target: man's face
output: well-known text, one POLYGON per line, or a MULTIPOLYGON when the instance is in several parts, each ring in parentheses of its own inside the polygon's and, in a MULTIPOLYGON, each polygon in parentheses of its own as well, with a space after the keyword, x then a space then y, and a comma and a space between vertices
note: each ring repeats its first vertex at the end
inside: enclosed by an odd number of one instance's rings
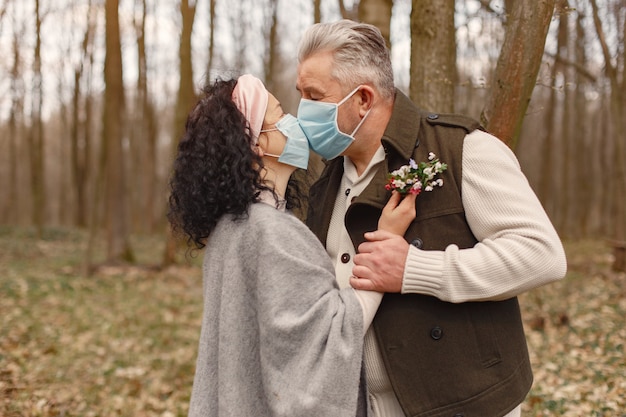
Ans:
POLYGON ((300 91, 302 98, 317 101, 338 103, 342 98, 342 87, 337 80, 333 79, 331 75, 333 59, 332 52, 320 52, 309 57, 298 65, 298 74, 296 88, 300 91))
MULTIPOLYGON (((332 52, 319 52, 302 61, 298 66, 298 73, 296 87, 301 94, 303 99, 333 103, 338 103, 357 85, 342 85, 331 75, 332 71, 333 57, 332 52)), ((343 132, 352 132, 360 120, 358 113, 357 101, 353 96, 339 107, 337 119, 339 128, 343 132)))

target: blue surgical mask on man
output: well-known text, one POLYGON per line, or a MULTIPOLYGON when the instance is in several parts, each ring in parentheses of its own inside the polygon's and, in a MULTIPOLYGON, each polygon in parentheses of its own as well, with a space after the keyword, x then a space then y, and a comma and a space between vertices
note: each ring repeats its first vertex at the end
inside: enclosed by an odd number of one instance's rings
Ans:
POLYGON ((350 135, 340 131, 337 120, 338 111, 338 107, 344 103, 356 93, 363 85, 359 85, 338 103, 332 103, 317 101, 301 98, 297 114, 298 120, 309 142, 311 149, 324 158, 329 160, 335 158, 346 150, 355 139, 354 136, 370 112, 370 108, 350 135))
POLYGON ((306 169, 308 165, 309 155, 309 144, 305 135, 297 119, 292 114, 285 114, 276 124, 276 128, 261 130, 260 133, 278 130, 287 138, 286 143, 281 155, 277 155, 264 152, 265 155, 278 158, 279 162, 299 168, 306 169))

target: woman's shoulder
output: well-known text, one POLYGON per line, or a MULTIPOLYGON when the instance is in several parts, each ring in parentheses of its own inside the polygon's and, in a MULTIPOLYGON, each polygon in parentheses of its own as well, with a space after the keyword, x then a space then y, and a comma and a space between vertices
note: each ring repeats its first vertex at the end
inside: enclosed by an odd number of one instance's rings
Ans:
POLYGON ((284 247, 291 245, 293 249, 305 246, 321 245, 315 236, 305 224, 293 214, 278 210, 269 204, 258 202, 250 205, 247 214, 236 217, 232 215, 225 216, 219 223, 215 230, 212 243, 219 246, 226 245, 228 241, 236 241, 240 251, 245 251, 247 246, 254 248, 263 242, 284 247))
POLYGON ((308 234, 309 230, 305 224, 293 214, 289 212, 279 210, 268 204, 259 202, 251 205, 249 212, 249 226, 256 229, 261 230, 273 231, 279 235, 292 233, 294 230, 303 233, 308 234))

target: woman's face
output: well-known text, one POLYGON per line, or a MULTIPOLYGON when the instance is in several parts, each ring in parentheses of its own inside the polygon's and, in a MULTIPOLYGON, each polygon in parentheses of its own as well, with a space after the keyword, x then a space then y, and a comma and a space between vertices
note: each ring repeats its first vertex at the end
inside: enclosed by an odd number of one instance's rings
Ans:
MULTIPOLYGON (((261 133, 259 137, 259 145, 265 152, 277 155, 281 154, 286 143, 286 138, 279 130, 273 130, 261 133)), ((270 93, 268 100, 268 104, 265 116, 261 130, 274 129, 276 128, 276 124, 285 114, 278 100, 270 93)))

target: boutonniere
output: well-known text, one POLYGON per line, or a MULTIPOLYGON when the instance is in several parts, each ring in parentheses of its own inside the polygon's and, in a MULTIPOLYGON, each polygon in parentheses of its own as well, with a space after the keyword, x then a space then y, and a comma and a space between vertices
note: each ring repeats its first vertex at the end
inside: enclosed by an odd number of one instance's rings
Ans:
POLYGON ((436 187, 443 187, 443 179, 434 177, 447 169, 447 164, 440 162, 434 153, 430 152, 428 158, 428 162, 423 162, 417 163, 412 159, 409 160, 409 164, 387 174, 388 182, 384 187, 388 190, 397 190, 400 194, 405 195, 409 193, 418 195, 422 190, 431 191, 436 187))

